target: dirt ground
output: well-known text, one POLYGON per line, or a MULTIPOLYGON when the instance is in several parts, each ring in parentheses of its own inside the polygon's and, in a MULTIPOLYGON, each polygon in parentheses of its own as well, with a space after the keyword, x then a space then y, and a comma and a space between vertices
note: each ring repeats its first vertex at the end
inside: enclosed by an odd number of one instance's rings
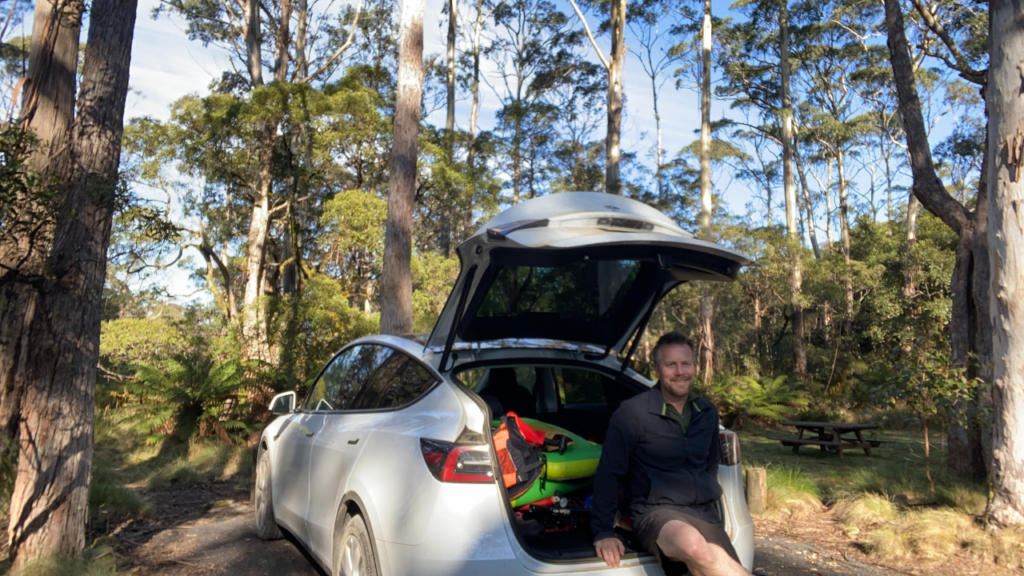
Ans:
MULTIPOLYGON (((264 543, 255 536, 248 492, 228 482, 154 490, 144 494, 158 509, 147 519, 110 527, 108 540, 124 561, 125 572, 138 576, 164 575, 173 576, 324 576, 323 572, 296 542, 288 539, 264 543)), ((927 574, 931 576, 990 574, 992 566, 976 566, 956 560, 950 565, 906 566, 877 563, 843 533, 827 514, 817 514, 798 522, 755 519, 756 546, 755 572, 768 576, 885 576, 903 574, 927 574)))

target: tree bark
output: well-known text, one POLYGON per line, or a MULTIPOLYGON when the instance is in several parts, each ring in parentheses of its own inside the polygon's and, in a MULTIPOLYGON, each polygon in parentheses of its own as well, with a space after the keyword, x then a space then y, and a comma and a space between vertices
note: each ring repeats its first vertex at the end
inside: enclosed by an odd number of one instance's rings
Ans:
POLYGON ((447 102, 446 130, 450 134, 455 129, 455 102, 456 98, 455 81, 455 69, 457 26, 457 0, 448 0, 448 6, 449 18, 447 34, 447 102))
POLYGON ((790 78, 788 14, 788 0, 781 0, 779 17, 780 37, 782 120, 783 176, 786 209, 787 237, 787 249, 790 253, 789 287, 790 304, 792 312, 792 329, 794 373, 799 380, 807 379, 807 354, 803 310, 801 301, 802 285, 802 271, 800 253, 801 243, 798 224, 800 208, 797 197, 793 165, 794 138, 792 120, 792 110, 789 91, 790 78))
POLYGON ((610 0, 611 50, 609 56, 607 104, 606 169, 606 192, 613 194, 621 194, 620 168, 621 152, 620 142, 622 117, 623 69, 625 57, 625 43, 624 38, 627 2, 623 0, 610 0))
POLYGON ((836 158, 839 194, 839 205, 840 227, 842 250, 846 266, 844 274, 844 284, 846 300, 845 327, 846 333, 852 332, 854 313, 854 295, 851 264, 851 239, 848 202, 848 184, 845 173, 844 151, 837 144, 836 153, 836 158))
MULTIPOLYGON (((481 33, 485 19, 483 14, 484 4, 483 0, 477 0, 476 11, 476 20, 473 32, 472 50, 473 62, 471 87, 472 99, 470 115, 469 136, 469 142, 467 154, 467 162, 471 176, 475 179, 476 141, 476 134, 479 112, 479 87, 481 44, 481 33)), ((473 213, 474 201, 471 197, 463 215, 463 223, 464 237, 468 238, 472 233, 472 228, 474 220, 473 213)))
POLYGON ((260 32, 261 24, 259 12, 259 0, 248 0, 245 4, 245 41, 247 56, 247 64, 251 85, 255 87, 263 84, 262 71, 262 53, 260 41, 260 32))
POLYGON ((289 46, 291 41, 290 30, 291 16, 293 7, 292 0, 279 0, 280 19, 277 26, 277 31, 275 39, 275 51, 274 80, 280 82, 284 82, 288 80, 289 56, 289 46))
MULTIPOLYGON (((711 177, 711 123, 710 119, 711 91, 710 77, 712 36, 711 0, 704 0, 701 35, 702 39, 701 137, 700 179, 701 189, 701 239, 710 242, 714 241, 711 223, 713 204, 711 177)), ((714 375, 714 338, 713 327, 714 299, 705 283, 701 300, 701 346, 700 369, 704 383, 710 382, 714 375)))
POLYGON ((1024 299, 1024 223, 1019 212, 1024 201, 1024 104, 1021 100, 1022 78, 1021 71, 1024 60, 1024 25, 1019 4, 1003 0, 993 0, 990 4, 990 63, 986 100, 989 116, 988 149, 996 153, 989 154, 988 207, 991 220, 988 232, 991 277, 990 308, 994 362, 993 385, 993 450, 991 476, 993 493, 988 512, 990 520, 1001 526, 1024 526, 1024 308, 1020 307, 1024 299))
POLYGON ((412 220, 415 196, 418 129, 424 78, 423 63, 423 26, 424 0, 404 0, 401 14, 398 80, 391 159, 383 270, 380 292, 381 310, 381 333, 399 335, 411 333, 413 328, 411 263, 412 237, 412 220))
POLYGON ((814 216, 811 195, 799 150, 799 145, 794 142, 793 149, 794 160, 799 178, 807 225, 807 229, 811 244, 814 256, 816 260, 821 258, 821 252, 816 233, 814 216))
POLYGON ((94 393, 98 357, 103 288, 113 212, 117 199, 118 172, 132 40, 138 0, 93 0, 77 117, 72 136, 71 177, 63 183, 68 187, 56 220, 53 248, 48 259, 49 276, 43 284, 33 325, 20 430, 20 454, 10 512, 9 537, 14 570, 41 556, 78 553, 84 548, 93 443, 94 393))
MULTIPOLYGON (((897 91, 897 100, 906 138, 913 179, 912 191, 923 207, 940 219, 956 233, 960 239, 951 280, 952 310, 950 323, 952 360, 955 365, 968 368, 968 375, 992 383, 993 352, 992 348, 989 287, 987 159, 990 155, 986 149, 978 192, 977 210, 971 213, 948 193, 935 170, 914 74, 915 68, 905 31, 902 11, 898 0, 884 0, 888 47, 897 91)), ((967 429, 951 422, 948 431, 947 470, 956 475, 984 476, 989 459, 984 430, 986 426, 983 406, 988 399, 982 396, 965 409, 970 419, 967 429)))
MULTIPOLYGON (((40 0, 35 6, 26 90, 20 118, 40 141, 40 146, 29 159, 29 168, 45 177, 60 177, 68 154, 74 116, 75 86, 83 5, 79 2, 64 3, 59 10, 54 1, 40 0)), ((0 458, 4 458, 8 449, 16 444, 25 378, 25 360, 30 348, 31 324, 35 313, 38 293, 34 288, 22 282, 0 280, 0 458)), ((52 240, 52 214, 35 198, 18 198, 16 203, 24 212, 17 218, 21 223, 9 237, 0 238, 0 278, 15 276, 36 277, 42 274, 52 240)))

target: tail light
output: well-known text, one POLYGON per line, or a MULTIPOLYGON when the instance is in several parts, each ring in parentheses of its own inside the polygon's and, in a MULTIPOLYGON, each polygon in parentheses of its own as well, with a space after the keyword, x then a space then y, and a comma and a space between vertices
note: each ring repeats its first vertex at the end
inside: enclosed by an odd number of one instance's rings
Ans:
POLYGON ((738 436, 733 432, 727 430, 720 433, 720 439, 721 453, 720 464, 731 466, 740 463, 738 436))
POLYGON ((466 446, 430 439, 420 439, 421 447, 424 460, 428 468, 435 478, 443 482, 478 483, 489 483, 494 481, 492 462, 486 446, 466 446))

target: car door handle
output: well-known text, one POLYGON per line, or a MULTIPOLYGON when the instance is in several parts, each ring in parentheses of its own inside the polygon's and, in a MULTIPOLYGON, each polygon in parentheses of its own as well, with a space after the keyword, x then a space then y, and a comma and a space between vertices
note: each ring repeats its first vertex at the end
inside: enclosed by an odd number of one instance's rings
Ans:
POLYGON ((354 439, 350 440, 348 442, 349 445, 354 445, 358 443, 359 442, 359 438, 354 439))

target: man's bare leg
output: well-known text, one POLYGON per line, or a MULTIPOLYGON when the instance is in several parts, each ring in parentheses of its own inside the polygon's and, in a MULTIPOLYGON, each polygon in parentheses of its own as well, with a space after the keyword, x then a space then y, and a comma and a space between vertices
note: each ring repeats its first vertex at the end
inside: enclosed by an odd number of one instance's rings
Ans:
POLYGON ((678 520, 671 520, 664 525, 657 539, 657 543, 663 554, 672 559, 686 563, 693 576, 751 576, 751 574, 738 563, 720 546, 707 542, 701 533, 688 523, 678 520))

